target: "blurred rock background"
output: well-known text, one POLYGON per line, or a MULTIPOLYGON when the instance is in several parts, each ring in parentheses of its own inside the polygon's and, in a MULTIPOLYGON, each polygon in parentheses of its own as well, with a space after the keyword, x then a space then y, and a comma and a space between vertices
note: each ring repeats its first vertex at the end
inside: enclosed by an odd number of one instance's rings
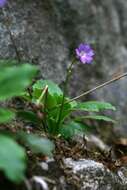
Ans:
MULTIPOLYGON (((85 65, 79 64, 75 67, 75 71, 71 81, 71 95, 74 96, 79 94, 84 91, 104 82, 121 73, 127 71, 127 0, 26 0, 8 0, 8 5, 2 10, 0 10, 0 58, 16 58, 16 46, 21 59, 40 65, 42 78, 48 78, 52 79, 58 83, 62 83, 64 79, 67 66, 71 60, 76 46, 83 42, 90 43, 96 51, 95 63, 92 65, 85 65), (11 39, 8 28, 10 29, 13 39, 11 39)), ((116 106, 117 110, 113 117, 118 121, 116 130, 120 130, 123 134, 127 134, 127 78, 125 78, 95 92, 84 98, 90 99, 107 101, 116 106)))

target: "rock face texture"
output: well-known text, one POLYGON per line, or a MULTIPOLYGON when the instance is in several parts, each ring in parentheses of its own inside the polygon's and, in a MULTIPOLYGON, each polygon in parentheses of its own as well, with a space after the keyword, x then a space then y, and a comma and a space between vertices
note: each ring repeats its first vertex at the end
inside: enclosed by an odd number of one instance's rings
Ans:
MULTIPOLYGON (((91 43, 96 51, 95 63, 92 65, 85 65, 79 64, 75 67, 75 71, 71 81, 71 95, 76 95, 105 81, 127 70, 127 12, 127 0, 107 0, 103 1, 99 0, 67 0, 69 1, 61 0, 30 0, 26 1, 22 0, 9 0, 8 6, 7 6, 2 10, 0 10, 0 58, 16 58, 18 56, 23 60, 33 62, 41 66, 41 75, 45 78, 49 78, 59 83, 61 83, 64 79, 66 67, 71 60, 75 48, 79 43, 84 42, 91 43), (11 37, 9 31, 11 31, 11 37)), ((102 100, 111 102, 118 108, 114 116, 118 121, 118 125, 123 132, 127 130, 127 117, 126 119, 127 109, 126 107, 127 101, 126 93, 127 95, 127 77, 98 91, 90 94, 89 98, 102 100)))
POLYGON ((49 1, 45 0, 43 1, 39 0, 33 1, 25 1, 20 0, 16 1, 11 0, 13 1, 9 1, 9 5, 1 12, 0 37, 1 42, 0 49, 0 56, 3 58, 17 57, 17 52, 16 54, 15 45, 21 59, 34 62, 40 65, 41 73, 43 77, 48 78, 53 78, 58 82, 64 79, 65 64, 67 63, 67 55, 66 46, 63 41, 65 41, 63 37, 58 31, 56 27, 55 14, 49 1), (8 29, 8 27, 12 34, 13 40, 11 38, 8 29))
MULTIPOLYGON (((52 161, 44 163, 45 162, 41 163, 40 164, 39 168, 37 173, 36 171, 36 179, 31 179, 34 180, 36 184, 42 184, 43 189, 47 190, 52 189, 61 190, 126 190, 127 188, 127 168, 123 167, 119 168, 117 172, 113 172, 106 168, 102 163, 96 162, 94 160, 82 159, 76 160, 76 161, 70 158, 65 158, 67 159, 63 159, 64 168, 64 172, 60 169, 56 162, 52 161), (65 178, 65 174, 66 172, 66 176, 65 178)), ((36 187, 35 190, 37 189, 36 187)))
POLYGON ((73 160, 69 158, 65 160, 65 162, 66 166, 72 169, 73 173, 74 174, 78 176, 80 178, 79 187, 80 190, 100 190, 98 189, 105 190, 126 190, 127 188, 127 179, 125 174, 124 176, 125 169, 126 168, 119 170, 117 174, 113 174, 111 171, 104 167, 104 165, 100 163, 96 162, 92 160, 87 160, 83 159, 76 161, 73 160))

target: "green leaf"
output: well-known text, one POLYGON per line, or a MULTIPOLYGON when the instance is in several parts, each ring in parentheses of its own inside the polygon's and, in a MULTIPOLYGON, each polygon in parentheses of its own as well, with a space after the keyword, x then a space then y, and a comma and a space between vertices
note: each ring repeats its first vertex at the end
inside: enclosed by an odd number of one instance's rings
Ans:
POLYGON ((64 102, 68 101, 68 102, 70 105, 72 109, 76 107, 78 103, 76 102, 78 101, 73 101, 69 102, 70 100, 70 98, 66 98, 68 99, 64 102))
POLYGON ((52 156, 52 152, 54 149, 54 145, 51 141, 46 138, 40 137, 36 135, 31 134, 27 134, 27 135, 24 133, 22 133, 21 137, 22 139, 29 147, 34 153, 41 153, 47 156, 53 157, 52 156))
POLYGON ((21 110, 17 112, 17 116, 21 118, 26 121, 36 124, 40 122, 40 121, 36 114, 31 111, 27 111, 21 110))
MULTIPOLYGON (((69 116, 72 111, 72 105, 74 105, 70 103, 66 103, 65 105, 64 103, 63 110, 61 116, 61 121, 62 121, 68 116, 69 116)), ((61 107, 60 105, 59 107, 56 108, 58 109, 54 109, 49 112, 49 114, 55 118, 57 121, 61 107)), ((57 96, 56 99, 57 103, 56 106, 61 104, 62 102, 63 96, 57 96)), ((65 98, 65 102, 67 102, 67 100, 69 99, 65 98)))
POLYGON ((37 71, 37 68, 34 66, 27 64, 22 64, 24 65, 16 66, 1 68, 0 71, 0 100, 4 100, 12 98, 13 96, 17 96, 21 94, 26 87, 31 84, 32 79, 35 75, 37 71))
POLYGON ((33 86, 33 88, 34 96, 39 97, 41 95, 42 91, 42 88, 43 90, 46 86, 47 85, 48 86, 48 90, 49 94, 53 96, 53 95, 57 94, 55 95, 62 95, 63 94, 61 90, 58 86, 58 85, 53 82, 49 80, 38 80, 33 86))
POLYGON ((88 115, 90 116, 85 116, 77 118, 76 117, 76 121, 80 121, 84 119, 89 119, 98 120, 102 120, 108 122, 113 122, 113 123, 117 122, 109 117, 101 115, 88 115))
MULTIPOLYGON (((55 96, 48 94, 50 93, 47 94, 46 107, 47 109, 51 109, 55 106, 57 105, 57 95, 53 95, 55 96)), ((44 103, 45 105, 45 101, 44 99, 44 103)))
POLYGON ((77 104, 74 108, 74 110, 79 110, 93 112, 97 112, 108 109, 109 110, 116 110, 116 108, 109 103, 105 102, 93 101, 86 101, 88 102, 81 103, 77 103, 77 104))
POLYGON ((2 135, 0 135, 0 170, 4 171, 5 175, 12 181, 17 183, 23 180, 24 178, 24 174, 26 166, 26 157, 24 149, 20 146, 12 139, 9 137, 2 135))
POLYGON ((47 117, 47 123, 48 129, 47 127, 48 133, 52 134, 56 134, 54 135, 58 134, 58 132, 56 128, 57 122, 57 120, 52 117, 47 117))
POLYGON ((30 102, 32 101, 32 97, 30 95, 27 91, 25 91, 21 93, 20 97, 24 99, 25 101, 30 102))
POLYGON ((76 135, 79 134, 86 132, 85 131, 85 125, 83 125, 80 123, 72 121, 73 122, 64 125, 60 127, 59 132, 65 139, 71 138, 76 135))
POLYGON ((14 112, 10 111, 9 109, 1 108, 0 109, 0 123, 6 123, 13 119, 14 119, 15 116, 14 112))

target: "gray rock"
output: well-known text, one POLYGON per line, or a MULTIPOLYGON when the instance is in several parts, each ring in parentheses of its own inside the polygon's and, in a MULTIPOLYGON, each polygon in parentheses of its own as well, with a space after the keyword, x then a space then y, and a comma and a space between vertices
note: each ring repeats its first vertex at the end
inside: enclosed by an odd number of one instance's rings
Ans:
MULTIPOLYGON (((81 42, 87 42, 92 44, 96 51, 95 64, 91 65, 85 65, 79 64, 75 67, 75 71, 71 81, 71 95, 74 96, 103 82, 111 78, 116 73, 122 72, 127 70, 126 62, 127 58, 127 31, 126 33, 127 25, 127 0, 107 0, 103 1, 99 0, 67 0, 69 1, 61 0, 33 0, 29 1, 17 0, 9 0, 9 11, 7 6, 4 10, 4 16, 0 9, 0 58, 15 58, 16 54, 14 44, 10 38, 9 33, 5 25, 7 21, 7 15, 9 18, 9 26, 19 53, 22 60, 35 62, 40 66, 41 74, 44 78, 49 78, 59 83, 60 83, 64 80, 66 67, 71 59, 74 48, 81 42)), ((126 93, 126 86, 127 78, 124 79, 97 91, 91 94, 86 98, 108 101, 114 104, 118 108, 114 116, 118 121, 119 129, 126 133, 127 120, 126 116, 127 112, 126 106, 127 102, 126 93)))
POLYGON ((63 158, 62 162, 57 162, 54 160, 46 162, 48 165, 48 170, 43 169, 45 168, 40 167, 41 163, 38 168, 36 166, 36 170, 34 174, 37 177, 39 177, 41 183, 41 179, 45 180, 49 189, 64 190, 126 190, 127 188, 127 166, 124 166, 115 171, 114 172, 110 170, 105 166, 101 163, 94 161, 95 160, 85 159, 74 160, 71 158, 63 158))
POLYGON ((9 3, 9 7, 7 7, 2 11, 0 13, 0 21, 1 19, 0 28, 0 57, 5 58, 16 58, 16 53, 14 45, 14 41, 19 53, 22 60, 32 61, 37 63, 40 67, 42 76, 46 78, 54 79, 57 83, 64 79, 64 72, 66 67, 68 55, 67 56, 66 44, 64 38, 59 31, 56 24, 55 20, 55 14, 52 9, 52 6, 50 5, 50 1, 45 0, 43 1, 38 0, 34 1, 24 1, 20 0, 16 1, 10 0, 9 3), (9 21, 9 28, 13 36, 13 41, 11 39, 9 33, 8 29, 6 26, 9 21))
POLYGON ((68 158, 64 160, 64 164, 65 164, 67 168, 72 169, 73 174, 77 175, 80 179, 79 183, 80 185, 79 189, 82 190, 122 190, 126 190, 127 188, 127 168, 123 168, 119 169, 117 173, 113 173, 102 164, 94 161, 92 160, 80 159, 82 160, 75 161, 70 158, 68 158))

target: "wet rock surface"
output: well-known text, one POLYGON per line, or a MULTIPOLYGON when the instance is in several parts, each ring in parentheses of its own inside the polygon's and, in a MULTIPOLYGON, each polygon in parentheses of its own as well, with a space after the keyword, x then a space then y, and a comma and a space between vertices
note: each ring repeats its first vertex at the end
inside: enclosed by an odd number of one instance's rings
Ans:
MULTIPOLYGON (((75 72, 72 78, 70 88, 71 86, 71 95, 76 95, 103 82, 116 75, 127 70, 127 41, 126 35, 127 21, 127 0, 107 0, 103 1, 95 0, 70 0, 66 1, 62 0, 35 0, 26 1, 20 0, 9 0, 9 7, 4 8, 4 11, 0 10, 0 58, 12 58, 17 57, 13 41, 10 38, 9 32, 6 26, 7 21, 9 24, 9 28, 13 36, 14 41, 20 55, 21 59, 33 62, 41 66, 41 75, 45 78, 49 78, 59 83, 60 83, 64 80, 66 67, 71 59, 72 50, 81 42, 87 42, 92 44, 96 52, 95 64, 91 65, 79 65, 75 67, 75 72)), ((97 91, 91 94, 88 98, 93 99, 97 99, 112 102, 117 108, 117 110, 114 117, 118 120, 118 127, 122 132, 126 131, 126 125, 127 121, 126 116, 127 111, 125 105, 127 104, 126 91, 126 84, 127 80, 125 77, 124 79, 97 91)))

